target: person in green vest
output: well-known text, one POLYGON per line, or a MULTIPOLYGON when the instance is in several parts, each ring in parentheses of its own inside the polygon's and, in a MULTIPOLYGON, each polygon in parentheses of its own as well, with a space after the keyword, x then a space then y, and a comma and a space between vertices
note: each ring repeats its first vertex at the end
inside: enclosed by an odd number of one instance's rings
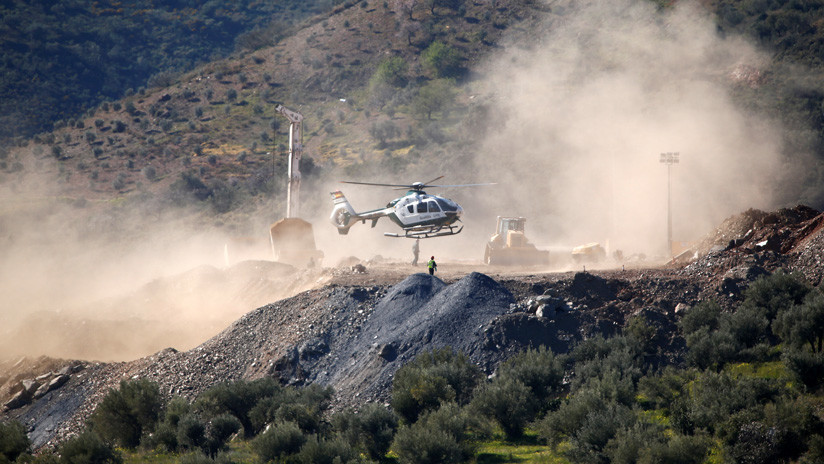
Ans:
POLYGON ((434 275, 434 273, 437 269, 437 264, 436 264, 434 256, 432 256, 428 263, 428 267, 429 273, 430 275, 434 275))

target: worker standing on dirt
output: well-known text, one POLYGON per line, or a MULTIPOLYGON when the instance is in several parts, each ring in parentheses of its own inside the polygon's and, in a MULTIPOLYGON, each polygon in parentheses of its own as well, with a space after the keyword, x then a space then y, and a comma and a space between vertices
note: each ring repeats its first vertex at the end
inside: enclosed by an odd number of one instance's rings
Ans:
POLYGON ((412 249, 414 258, 413 257, 412 264, 413 266, 417 266, 418 261, 419 257, 419 239, 416 239, 413 245, 412 249))
POLYGON ((436 264, 434 256, 432 256, 428 263, 428 267, 429 273, 430 275, 434 275, 434 273, 437 269, 437 264, 436 264))

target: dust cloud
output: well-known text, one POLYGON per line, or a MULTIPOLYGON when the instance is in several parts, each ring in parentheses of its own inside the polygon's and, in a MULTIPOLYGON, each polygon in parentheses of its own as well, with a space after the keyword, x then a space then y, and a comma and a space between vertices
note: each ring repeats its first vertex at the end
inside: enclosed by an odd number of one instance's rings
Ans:
POLYGON ((652 256, 666 256, 667 232, 668 178, 671 174, 673 241, 695 241, 727 217, 750 208, 771 208, 783 181, 780 128, 773 122, 735 107, 730 94, 736 70, 762 67, 768 58, 743 39, 731 36, 720 38, 710 14, 690 2, 680 2, 671 10, 658 11, 649 1, 548 1, 551 10, 540 37, 522 37, 511 43, 487 66, 485 77, 479 85, 479 98, 489 97, 497 117, 476 161, 479 177, 502 185, 483 207, 507 215, 528 216, 538 244, 575 245, 597 241, 628 256, 637 252, 652 256), (670 166, 659 161, 661 152, 679 152, 679 163, 670 166))
POLYGON ((221 331, 246 312, 300 291, 305 284, 291 267, 272 262, 266 226, 271 220, 271 212, 248 215, 262 222, 234 229, 217 227, 194 212, 177 209, 170 211, 138 198, 122 200, 119 206, 107 201, 79 201, 60 196, 32 178, 0 190, 0 256, 0 359, 28 355, 109 361, 134 359, 170 347, 186 351, 221 331))

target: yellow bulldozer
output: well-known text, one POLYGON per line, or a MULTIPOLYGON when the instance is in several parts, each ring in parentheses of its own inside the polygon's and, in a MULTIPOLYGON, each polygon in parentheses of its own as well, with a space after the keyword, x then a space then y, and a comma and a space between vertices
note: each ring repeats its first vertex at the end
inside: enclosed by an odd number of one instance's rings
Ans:
POLYGON ((538 249, 526 239, 525 232, 524 233, 526 218, 522 217, 504 217, 498 216, 496 230, 485 247, 484 260, 485 264, 511 266, 515 265, 526 266, 549 265, 549 251, 538 249))

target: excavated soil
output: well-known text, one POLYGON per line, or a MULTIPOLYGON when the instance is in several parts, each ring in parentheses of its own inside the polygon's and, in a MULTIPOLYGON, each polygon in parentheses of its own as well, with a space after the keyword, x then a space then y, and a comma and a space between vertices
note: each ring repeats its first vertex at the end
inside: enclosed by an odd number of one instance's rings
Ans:
POLYGON ((334 387, 336 394, 334 408, 372 401, 389 401, 392 377, 399 367, 423 351, 449 346, 464 353, 489 374, 501 361, 528 346, 545 345, 562 354, 579 340, 597 335, 619 333, 630 317, 641 314, 658 329, 659 363, 681 363, 685 347, 675 328, 682 309, 712 298, 728 309, 737 303, 750 282, 779 268, 799 273, 818 286, 824 276, 822 223, 824 216, 804 206, 769 213, 753 210, 729 218, 697 245, 694 251, 663 267, 631 268, 615 263, 615 269, 583 272, 546 272, 539 269, 507 269, 460 263, 439 263, 440 273, 434 278, 409 265, 390 262, 363 262, 365 273, 346 266, 316 270, 301 278, 324 285, 262 306, 243 315, 223 331, 191 350, 179 351, 169 348, 133 361, 104 363, 47 359, 22 359, 0 365, 0 394, 4 403, 25 389, 36 390, 28 380, 41 379, 38 397, 5 410, 2 417, 23 421, 35 447, 50 446, 77 432, 106 393, 125 379, 145 378, 158 382, 164 394, 193 398, 217 382, 273 376, 290 385, 317 383, 334 387), (59 387, 41 387, 50 381, 59 387))

